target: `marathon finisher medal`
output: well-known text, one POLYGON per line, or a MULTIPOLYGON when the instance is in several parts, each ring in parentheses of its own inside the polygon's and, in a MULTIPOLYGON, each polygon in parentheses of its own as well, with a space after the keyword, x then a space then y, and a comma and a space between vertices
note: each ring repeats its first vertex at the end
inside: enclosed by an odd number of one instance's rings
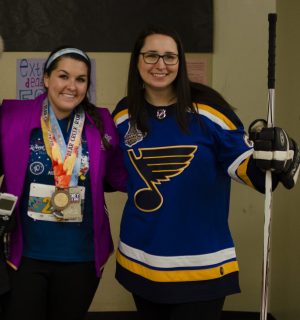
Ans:
POLYGON ((69 192, 65 189, 63 189, 57 188, 53 194, 52 193, 51 202, 52 206, 54 211, 61 211, 65 209, 70 203, 70 196, 69 192))
POLYGON ((43 111, 41 119, 41 125, 46 149, 48 154, 51 159, 54 173, 55 186, 56 186, 55 190, 51 197, 52 212, 55 217, 62 219, 79 218, 81 215, 80 194, 77 190, 78 176, 80 169, 82 148, 81 147, 81 136, 85 118, 84 112, 81 108, 74 113, 73 121, 70 132, 69 140, 67 144, 65 142, 64 137, 59 124, 50 104, 49 106, 46 98, 43 105, 43 111), (74 189, 73 194, 70 189, 74 189), (72 214, 68 211, 73 211, 72 214))

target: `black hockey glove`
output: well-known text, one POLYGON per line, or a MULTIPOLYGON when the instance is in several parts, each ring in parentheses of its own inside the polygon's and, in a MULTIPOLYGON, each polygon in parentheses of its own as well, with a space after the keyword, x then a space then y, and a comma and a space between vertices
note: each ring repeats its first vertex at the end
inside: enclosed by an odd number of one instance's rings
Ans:
POLYGON ((299 173, 300 165, 300 152, 298 144, 292 139, 291 140, 293 145, 292 147, 294 151, 293 159, 292 160, 289 167, 285 170, 279 174, 279 178, 283 185, 288 189, 289 189, 293 188, 297 181, 299 173))
POLYGON ((300 159, 299 148, 296 142, 288 136, 286 132, 281 128, 277 127, 267 128, 267 121, 259 119, 251 123, 249 127, 249 137, 254 143, 254 150, 253 157, 255 160, 256 166, 264 170, 271 170, 278 174, 279 179, 287 189, 291 189, 295 184, 298 178, 300 159))

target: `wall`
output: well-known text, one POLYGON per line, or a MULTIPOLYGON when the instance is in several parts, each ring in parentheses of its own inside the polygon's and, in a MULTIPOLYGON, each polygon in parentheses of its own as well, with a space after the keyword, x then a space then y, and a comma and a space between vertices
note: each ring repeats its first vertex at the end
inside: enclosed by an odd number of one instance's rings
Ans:
MULTIPOLYGON (((300 186, 299 181, 292 193, 281 187, 275 199, 272 230, 273 237, 272 246, 271 305, 272 314, 279 320, 291 320, 300 319, 300 306, 299 302, 300 292, 300 279, 299 275, 300 265, 299 243, 300 217, 299 213, 300 203, 300 186)), ((299 80, 300 68, 299 56, 300 44, 300 23, 299 19, 300 11, 300 2, 297 0, 277 0, 278 21, 277 23, 276 94, 275 119, 278 126, 286 128, 290 136, 300 143, 300 117, 299 96, 300 84, 299 80)))
MULTIPOLYGON (((213 87, 220 91, 232 104, 236 108, 236 112, 243 122, 246 130, 253 119, 266 118, 267 110, 267 64, 268 42, 268 13, 275 11, 275 1, 231 0, 217 0, 215 4, 215 50, 213 56, 213 87)), ((264 197, 251 189, 233 182, 230 212, 230 223, 234 239, 236 243, 237 254, 240 262, 240 282, 242 293, 227 298, 225 305, 225 310, 259 311, 260 303, 262 262, 263 236, 264 197)))

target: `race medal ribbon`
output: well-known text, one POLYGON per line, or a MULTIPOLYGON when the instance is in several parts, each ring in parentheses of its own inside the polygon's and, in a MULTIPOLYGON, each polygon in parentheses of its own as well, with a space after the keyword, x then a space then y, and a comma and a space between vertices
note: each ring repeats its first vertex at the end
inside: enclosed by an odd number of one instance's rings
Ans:
MULTIPOLYGON (((51 159, 54 173, 54 177, 56 189, 51 198, 51 204, 53 208, 53 214, 58 218, 65 219, 64 215, 64 211, 71 203, 74 198, 70 194, 70 187, 72 187, 73 193, 80 195, 80 191, 76 192, 78 180, 78 176, 80 169, 82 149, 81 142, 81 138, 85 117, 84 111, 80 109, 75 113, 72 125, 68 144, 66 145, 62 132, 52 108, 47 99, 44 100, 43 107, 43 111, 41 119, 41 123, 44 141, 47 153, 51 159)), ((75 212, 73 212, 72 216, 80 216, 81 214, 80 200, 75 202, 80 204, 75 207, 75 212)))

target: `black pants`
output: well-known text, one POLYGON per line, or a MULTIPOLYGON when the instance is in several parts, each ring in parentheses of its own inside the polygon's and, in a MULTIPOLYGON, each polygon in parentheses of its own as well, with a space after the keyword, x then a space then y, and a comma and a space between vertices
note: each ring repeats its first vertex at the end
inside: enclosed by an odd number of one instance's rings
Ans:
MULTIPOLYGON (((3 314, 2 316, 3 309, 3 305, 5 302, 5 296, 9 290, 10 289, 8 273, 7 266, 5 260, 4 250, 3 245, 3 240, 0 234, 0 319, 3 319, 3 314)), ((1 229, 1 224, 0 227, 1 229)))
POLYGON ((200 301, 184 303, 176 304, 161 304, 152 302, 135 295, 133 295, 136 306, 141 319, 146 320, 213 320, 221 320, 221 314, 225 299, 225 297, 220 299, 205 301, 200 301))
POLYGON ((94 262, 67 263, 42 261, 27 258, 23 258, 20 268, 16 271, 10 271, 11 281, 11 292, 7 296, 4 311, 4 320, 18 320, 22 319, 39 320, 83 320, 91 303, 99 283, 100 279, 96 277, 94 262))

